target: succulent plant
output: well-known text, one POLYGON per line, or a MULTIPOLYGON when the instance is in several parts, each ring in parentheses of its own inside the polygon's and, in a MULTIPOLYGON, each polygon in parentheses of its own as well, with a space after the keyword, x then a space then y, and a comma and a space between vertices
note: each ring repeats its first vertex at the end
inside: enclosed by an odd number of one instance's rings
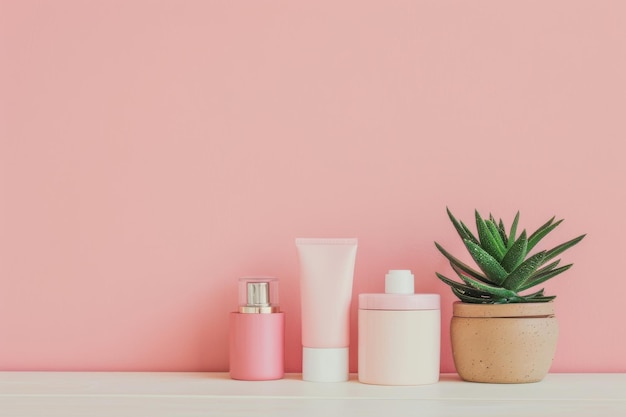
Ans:
POLYGON ((537 244, 563 221, 552 218, 528 236, 525 229, 517 236, 519 212, 516 214, 508 233, 501 219, 497 222, 493 216, 483 219, 476 209, 475 214, 477 238, 464 223, 457 220, 447 208, 448 216, 480 271, 471 267, 452 255, 436 242, 436 247, 449 261, 452 268, 462 282, 452 280, 439 273, 435 273, 439 279, 451 287, 452 291, 461 301, 469 303, 485 303, 496 304, 538 302, 548 302, 556 297, 544 295, 544 289, 524 295, 520 294, 568 270, 573 264, 558 267, 560 260, 551 261, 558 255, 580 242, 585 236, 584 234, 559 245, 549 250, 545 250, 530 254, 537 244))

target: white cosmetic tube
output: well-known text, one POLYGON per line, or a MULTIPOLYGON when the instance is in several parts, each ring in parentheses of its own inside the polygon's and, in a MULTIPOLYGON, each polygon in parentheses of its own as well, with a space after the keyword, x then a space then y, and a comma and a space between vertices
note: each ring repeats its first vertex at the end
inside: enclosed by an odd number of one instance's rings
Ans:
POLYGON ((325 239, 299 238, 296 241, 300 263, 300 277, 303 357, 302 372, 303 380, 317 382, 336 382, 347 381, 349 377, 349 359, 350 315, 354 269, 357 247, 357 239, 325 239))

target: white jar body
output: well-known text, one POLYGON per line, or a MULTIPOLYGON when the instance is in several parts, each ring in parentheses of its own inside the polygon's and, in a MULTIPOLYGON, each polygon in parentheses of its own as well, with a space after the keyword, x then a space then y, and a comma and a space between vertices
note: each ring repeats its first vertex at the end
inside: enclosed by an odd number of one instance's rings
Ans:
POLYGON ((358 327, 358 378, 361 383, 384 385, 418 385, 435 383, 439 380, 440 364, 440 310, 373 310, 359 309, 358 327))

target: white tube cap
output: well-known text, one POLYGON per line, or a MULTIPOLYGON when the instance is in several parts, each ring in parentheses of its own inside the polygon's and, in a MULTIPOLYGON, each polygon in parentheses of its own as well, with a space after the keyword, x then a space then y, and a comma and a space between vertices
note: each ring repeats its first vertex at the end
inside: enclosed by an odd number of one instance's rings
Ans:
POLYGON ((349 348, 311 348, 303 347, 303 353, 302 376, 303 380, 314 382, 343 382, 349 380, 349 348))

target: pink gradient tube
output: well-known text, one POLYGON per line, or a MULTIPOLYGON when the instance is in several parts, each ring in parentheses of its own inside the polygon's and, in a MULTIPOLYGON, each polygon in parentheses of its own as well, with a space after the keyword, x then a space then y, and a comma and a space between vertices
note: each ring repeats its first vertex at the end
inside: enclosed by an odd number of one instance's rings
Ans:
POLYGON ((302 324, 303 363, 302 375, 304 380, 319 382, 338 382, 348 380, 350 321, 350 311, 354 270, 357 247, 357 239, 319 239, 297 238, 296 243, 300 261, 300 272, 302 324))

